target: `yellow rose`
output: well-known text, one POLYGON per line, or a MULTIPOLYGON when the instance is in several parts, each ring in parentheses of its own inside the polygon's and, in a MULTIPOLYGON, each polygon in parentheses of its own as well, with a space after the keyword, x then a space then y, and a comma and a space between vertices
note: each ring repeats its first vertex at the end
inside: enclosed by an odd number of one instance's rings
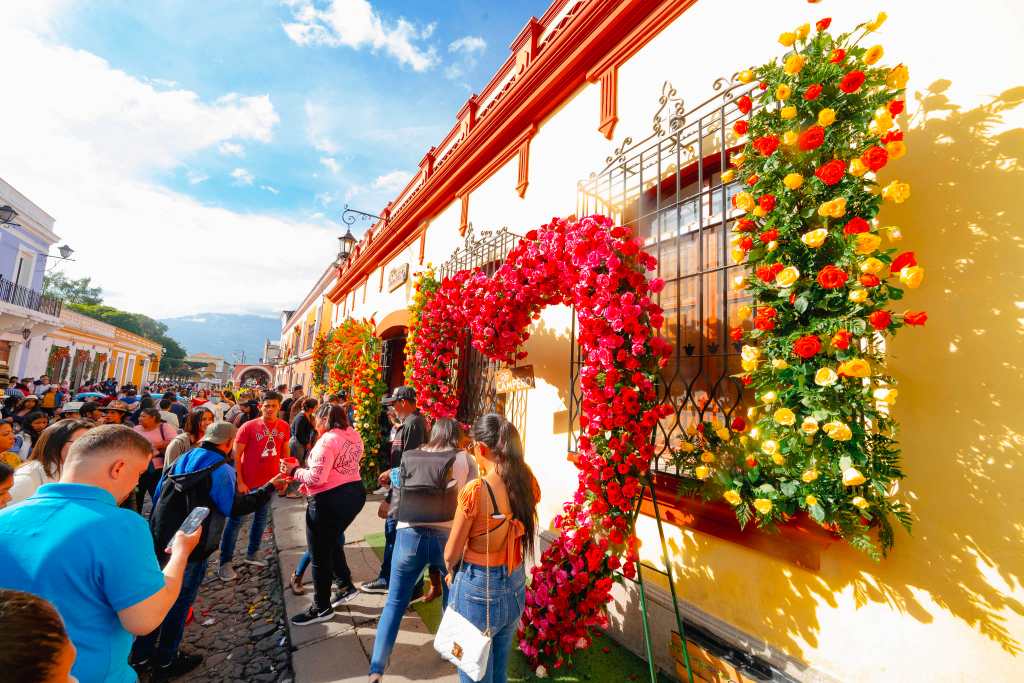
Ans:
POLYGON ((856 177, 861 177, 870 169, 858 158, 851 160, 849 167, 849 172, 856 177))
POLYGON ((870 504, 867 500, 860 496, 856 496, 850 501, 854 506, 862 510, 867 508, 870 504))
POLYGON ((754 79, 754 75, 753 71, 749 70, 740 71, 737 77, 741 83, 750 83, 754 79))
POLYGON ((791 146, 795 145, 797 143, 799 136, 795 131, 786 131, 782 137, 782 141, 784 145, 791 146))
POLYGON ((774 403, 777 399, 777 395, 775 391, 770 390, 762 394, 762 401, 766 403, 774 403))
POLYGON ((778 42, 787 48, 791 46, 796 42, 797 36, 793 33, 789 32, 785 32, 779 35, 778 42))
POLYGON ((769 252, 774 252, 778 247, 778 242, 774 240, 769 242, 766 246, 766 250, 769 252))
POLYGON ((838 368, 838 374, 849 377, 863 378, 870 376, 871 372, 870 364, 864 359, 858 358, 842 362, 838 368))
POLYGON ((720 439, 725 442, 729 442, 731 439, 731 433, 728 428, 721 427, 715 429, 715 433, 718 437, 720 439))
POLYGON ((762 444, 761 450, 768 455, 775 455, 778 451, 778 444, 776 441, 769 439, 770 440, 765 440, 762 444))
POLYGON ((746 159, 744 153, 738 153, 733 155, 730 159, 731 164, 737 167, 742 167, 746 159))
POLYGON ((712 463, 716 460, 714 454, 708 451, 704 451, 701 455, 701 462, 706 463, 712 463))
POLYGON ((818 123, 822 126, 828 126, 835 122, 836 118, 836 112, 830 108, 825 108, 819 111, 817 119, 818 123))
POLYGON ((776 423, 785 426, 791 426, 795 423, 796 417, 793 411, 784 407, 776 410, 773 415, 773 418, 776 423))
POLYGON ((862 273, 873 274, 879 274, 885 267, 885 263, 874 257, 869 257, 861 262, 859 268, 862 273))
POLYGON ((695 451, 696 447, 691 443, 687 441, 681 441, 678 446, 677 450, 686 453, 690 453, 695 451))
POLYGON ((766 515, 771 512, 773 505, 771 500, 762 498, 758 498, 753 501, 753 505, 759 514, 766 515))
POLYGON ((800 277, 800 273, 798 269, 792 266, 789 266, 780 271, 775 278, 775 282, 779 287, 786 288, 791 286, 797 282, 800 277))
POLYGON ((785 465, 785 457, 780 453, 776 453, 772 455, 772 461, 777 465, 785 465))
POLYGON ((784 186, 790 190, 794 190, 798 189, 803 185, 804 179, 802 175, 798 173, 788 173, 783 179, 784 186))
POLYGON ((892 69, 887 76, 886 80, 886 84, 889 88, 896 89, 903 89, 906 85, 909 79, 909 71, 907 67, 901 64, 892 69))
POLYGON ((706 466, 702 465, 698 466, 694 469, 694 473, 697 478, 701 480, 706 480, 710 476, 711 470, 706 466))
POLYGON ((734 180, 736 174, 734 169, 728 169, 721 174, 721 181, 724 183, 728 183, 734 180))
POLYGON ((880 230, 885 232, 886 236, 889 241, 894 243, 902 240, 902 232, 900 228, 896 226, 888 226, 880 230))
POLYGON ((754 197, 749 192, 741 192, 735 196, 735 204, 741 211, 748 212, 755 208, 756 204, 754 197))
POLYGON ((756 217, 764 217, 768 213, 759 205, 754 208, 752 213, 756 217))
POLYGON ((753 372, 757 367, 759 361, 752 359, 741 359, 741 367, 744 372, 753 372))
POLYGON ((896 160, 901 158, 906 155, 907 149, 905 143, 901 141, 893 141, 886 144, 885 148, 889 156, 889 160, 896 160))
POLYGON ((872 395, 875 400, 888 405, 893 405, 896 401, 898 395, 898 391, 899 390, 881 387, 883 388, 877 388, 873 391, 872 395))
POLYGON ((760 358, 761 354, 761 349, 758 347, 747 345, 743 345, 741 351, 741 358, 744 360, 756 360, 760 358))
POLYGON ((801 432, 809 436, 813 436, 819 429, 819 422, 812 416, 806 416, 803 420, 800 427, 801 432))
POLYGON ((822 203, 819 207, 818 214, 826 217, 839 218, 845 215, 846 211, 846 198, 841 197, 822 203))
POLYGON ((780 117, 784 120, 790 120, 796 117, 797 113, 797 108, 794 106, 785 106, 780 111, 780 117))
POLYGON ((899 275, 899 279, 901 283, 912 289, 919 287, 923 281, 925 272, 923 267, 917 266, 909 266, 900 270, 899 275))
POLYGON ((826 367, 822 367, 816 372, 814 380, 816 385, 825 387, 834 385, 838 380, 838 375, 833 369, 826 367))
POLYGON ((807 246, 811 248, 819 248, 824 242, 828 235, 828 230, 824 228, 818 228, 803 234, 801 237, 801 241, 807 246))
POLYGON ((752 309, 750 305, 744 304, 739 306, 737 310, 737 316, 740 321, 744 321, 748 319, 752 316, 752 309))
POLYGON ((783 359, 773 359, 771 362, 772 367, 776 370, 784 370, 788 368, 789 364, 783 359))
POLYGON ((850 467, 843 471, 842 478, 844 486, 856 486, 862 484, 866 481, 865 477, 856 468, 850 467))
POLYGON ((879 135, 883 134, 892 128, 894 124, 891 114, 886 110, 882 109, 876 114, 869 129, 874 134, 879 135))
POLYGON ((852 432, 849 426, 839 421, 832 421, 825 424, 822 428, 826 435, 832 439, 838 441, 849 441, 852 437, 852 432))
POLYGON ((805 496, 804 503, 809 507, 816 505, 818 501, 816 497, 810 494, 805 496))
POLYGON ((808 37, 810 31, 810 27, 809 23, 804 23, 795 29, 795 32, 798 38, 802 40, 808 37))
POLYGON ((887 19, 887 14, 884 12, 879 12, 876 19, 865 24, 866 27, 869 32, 877 31, 887 19))
POLYGON ((857 288, 850 291, 848 297, 851 302, 856 303, 861 303, 865 302, 868 298, 868 293, 866 289, 861 288, 857 288))
POLYGON ((819 477, 819 472, 815 469, 805 470, 801 476, 802 481, 806 483, 810 483, 814 481, 819 477))
POLYGON ((735 263, 741 263, 745 260, 746 256, 746 251, 740 247, 733 247, 730 252, 732 258, 735 263))
POLYGON ((806 58, 799 54, 793 54, 786 58, 784 65, 784 72, 788 75, 797 75, 802 69, 806 62, 806 58))
POLYGON ((742 502, 742 498, 738 491, 734 490, 727 490, 723 495, 723 496, 727 502, 734 506, 738 505, 742 502))
POLYGON ((868 49, 863 56, 863 62, 868 65, 872 65, 879 61, 885 52, 881 45, 875 45, 868 49))
POLYGON ((792 91, 789 85, 784 84, 780 84, 776 89, 775 94, 776 99, 782 101, 788 99, 791 95, 792 91))
POLYGON ((859 255, 866 256, 876 251, 881 243, 881 237, 873 233, 867 232, 858 234, 855 239, 855 252, 859 255))

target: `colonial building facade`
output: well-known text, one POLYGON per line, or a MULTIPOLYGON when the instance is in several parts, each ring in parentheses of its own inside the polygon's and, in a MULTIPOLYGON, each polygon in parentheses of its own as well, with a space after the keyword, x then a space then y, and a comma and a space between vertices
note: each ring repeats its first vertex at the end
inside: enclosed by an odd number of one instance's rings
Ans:
MULTIPOLYGON (((336 265, 332 263, 321 273, 320 277, 294 311, 283 311, 282 316, 282 331, 277 351, 276 368, 274 385, 286 384, 290 387, 303 384, 309 394, 309 386, 313 381, 311 370, 311 362, 315 338, 322 329, 330 329, 336 322, 336 308, 326 294, 334 285, 337 275, 336 265)), ((265 351, 272 354, 273 350, 266 347, 265 351)))

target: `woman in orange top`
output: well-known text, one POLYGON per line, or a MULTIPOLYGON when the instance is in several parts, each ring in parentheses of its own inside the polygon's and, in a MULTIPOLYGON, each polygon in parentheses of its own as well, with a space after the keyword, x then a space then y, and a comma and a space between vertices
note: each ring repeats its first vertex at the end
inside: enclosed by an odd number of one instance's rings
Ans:
MULTIPOLYGON (((472 428, 473 450, 481 469, 481 477, 467 484, 460 494, 452 531, 444 551, 449 581, 454 577, 449 602, 458 612, 481 630, 490 629, 492 636, 491 652, 483 683, 506 683, 508 659, 515 633, 525 606, 525 582, 524 559, 533 554, 536 526, 536 506, 540 496, 538 484, 524 458, 521 438, 514 426, 500 414, 489 414, 478 418, 472 428)), ((473 680, 460 671, 460 682, 468 683, 473 680)))

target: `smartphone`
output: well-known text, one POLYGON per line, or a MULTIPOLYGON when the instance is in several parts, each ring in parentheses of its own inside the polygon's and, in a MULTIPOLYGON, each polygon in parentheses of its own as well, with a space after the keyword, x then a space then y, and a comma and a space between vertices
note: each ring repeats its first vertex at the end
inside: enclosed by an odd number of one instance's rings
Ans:
MULTIPOLYGON (((179 528, 179 531, 187 535, 192 533, 199 528, 210 512, 209 508, 202 506, 198 506, 191 511, 179 528)), ((172 551, 169 545, 164 551, 169 554, 172 551)))

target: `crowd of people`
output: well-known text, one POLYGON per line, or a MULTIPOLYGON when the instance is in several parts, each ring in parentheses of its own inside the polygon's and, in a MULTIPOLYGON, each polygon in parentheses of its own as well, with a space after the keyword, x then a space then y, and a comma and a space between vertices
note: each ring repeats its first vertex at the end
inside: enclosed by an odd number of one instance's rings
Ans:
POLYGON ((335 608, 364 592, 387 593, 368 674, 370 682, 382 680, 405 611, 412 599, 441 599, 480 629, 490 628, 493 645, 485 681, 503 681, 515 628, 525 604, 524 558, 532 552, 539 488, 524 460, 520 436, 504 416, 484 415, 468 429, 454 420, 427 421, 417 408, 414 390, 401 386, 384 399, 381 428, 386 438, 383 453, 366 453, 345 394, 308 398, 300 386, 261 392, 206 391, 165 385, 112 388, 109 383, 88 387, 96 400, 76 401, 67 390, 49 405, 24 406, 27 395, 5 403, 0 443, 0 670, 26 672, 23 681, 134 681, 142 674, 157 682, 188 674, 202 663, 201 655, 180 650, 186 621, 214 554, 218 563, 210 581, 235 582, 235 548, 244 518, 252 515, 246 549, 239 561, 262 568, 268 564, 258 553, 274 495, 306 498, 307 551, 289 581, 294 594, 304 595, 303 575, 312 566, 313 599, 307 609, 289 617, 294 628, 333 619, 335 608), (345 531, 367 503, 361 470, 364 460, 383 457, 378 515, 383 518, 386 546, 379 576, 356 587, 345 557, 345 531), (2 636, 24 619, 34 620, 41 647, 8 647, 2 636), (179 527, 198 506, 209 510, 198 529, 185 534, 179 527), (430 591, 423 596, 423 571, 430 575, 430 591))

